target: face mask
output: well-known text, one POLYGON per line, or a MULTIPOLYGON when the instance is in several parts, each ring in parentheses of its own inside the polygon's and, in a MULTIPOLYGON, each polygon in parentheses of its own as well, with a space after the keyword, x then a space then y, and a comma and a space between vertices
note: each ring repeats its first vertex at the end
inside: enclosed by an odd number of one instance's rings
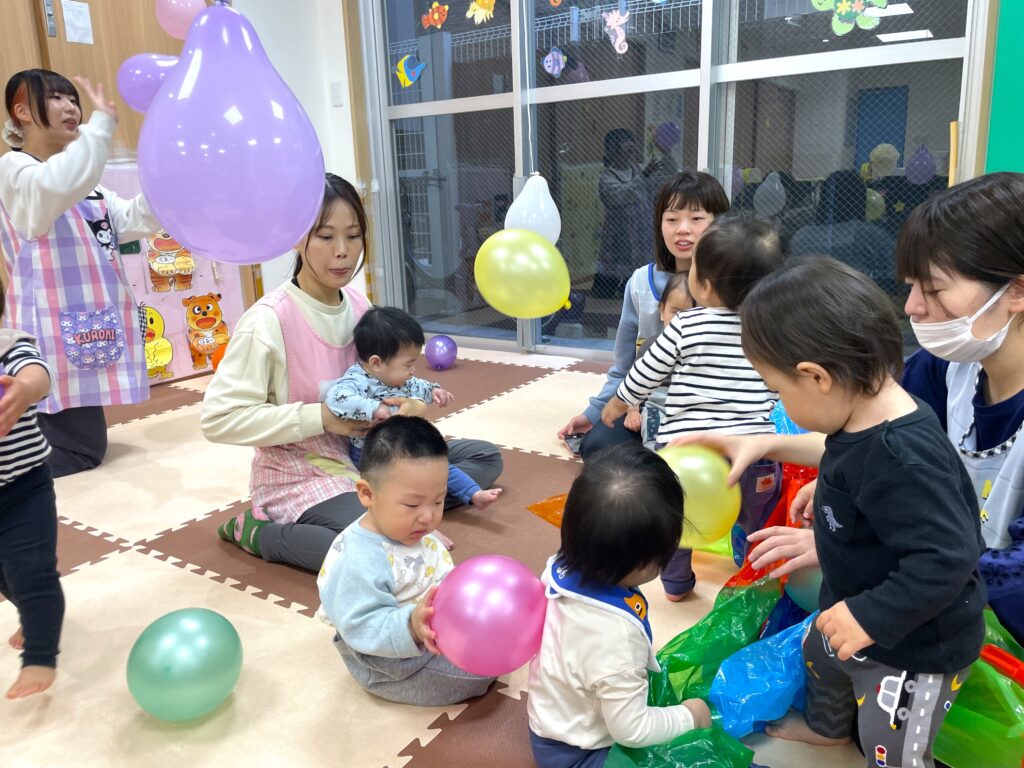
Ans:
POLYGON ((973 325, 989 308, 993 306, 1008 289, 1011 284, 1007 284, 993 295, 980 309, 971 316, 935 323, 918 323, 911 320, 912 329, 920 345, 926 350, 940 358, 952 362, 977 362, 986 358, 999 349, 1006 337, 1013 317, 995 334, 985 339, 976 338, 973 334, 973 325))

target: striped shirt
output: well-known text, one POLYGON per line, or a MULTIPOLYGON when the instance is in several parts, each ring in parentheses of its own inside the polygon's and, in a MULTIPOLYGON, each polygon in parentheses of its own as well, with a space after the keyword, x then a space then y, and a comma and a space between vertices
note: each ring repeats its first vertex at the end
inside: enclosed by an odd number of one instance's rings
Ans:
MULTIPOLYGON (((50 447, 38 426, 36 415, 38 407, 33 403, 23 413, 7 435, 0 437, 0 486, 5 485, 42 464, 50 453, 50 447)), ((52 374, 28 335, 21 335, 5 350, 0 350, 0 367, 6 375, 14 377, 24 368, 31 365, 42 365, 52 378, 52 374)))
POLYGON ((629 405, 638 404, 665 381, 669 381, 664 416, 658 432, 657 442, 664 443, 685 433, 699 431, 716 431, 734 434, 769 433, 775 430, 768 416, 778 396, 766 386, 743 353, 740 337, 741 325, 738 313, 724 308, 697 308, 677 314, 647 352, 637 360, 617 390, 617 396, 629 405))

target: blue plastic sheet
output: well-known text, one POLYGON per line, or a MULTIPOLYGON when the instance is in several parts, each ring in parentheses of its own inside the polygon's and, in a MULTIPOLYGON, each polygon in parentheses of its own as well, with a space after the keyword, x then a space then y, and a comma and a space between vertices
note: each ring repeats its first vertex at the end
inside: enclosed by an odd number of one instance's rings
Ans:
POLYGON ((791 707, 803 709, 805 673, 802 655, 802 642, 808 628, 817 616, 816 611, 800 623, 739 650, 722 663, 712 683, 708 699, 711 706, 721 717, 720 724, 729 735, 739 739, 763 727, 763 723, 782 718, 791 707))

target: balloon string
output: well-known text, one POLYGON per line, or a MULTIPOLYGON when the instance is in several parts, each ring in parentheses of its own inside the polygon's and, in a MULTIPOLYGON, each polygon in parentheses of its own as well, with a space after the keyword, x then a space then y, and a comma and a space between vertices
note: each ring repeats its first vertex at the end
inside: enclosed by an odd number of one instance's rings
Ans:
MULTIPOLYGON (((530 175, 538 172, 535 168, 534 160, 533 111, 534 106, 530 104, 530 98, 532 90, 532 78, 529 74, 527 77, 527 109, 526 118, 527 140, 529 155, 526 165, 528 165, 530 170, 524 167, 524 175, 530 175)), ((523 29, 528 29, 527 6, 526 2, 520 3, 521 21, 521 25, 523 29)))

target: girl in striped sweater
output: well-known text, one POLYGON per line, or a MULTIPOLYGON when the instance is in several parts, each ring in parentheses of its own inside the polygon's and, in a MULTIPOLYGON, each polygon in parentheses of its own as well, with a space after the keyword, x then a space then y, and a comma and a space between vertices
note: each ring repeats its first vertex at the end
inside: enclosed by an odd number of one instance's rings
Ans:
MULTIPOLYGON (((696 306, 675 316, 648 351, 637 360, 602 413, 602 421, 609 425, 668 381, 665 409, 656 440, 658 448, 685 434, 700 431, 717 431, 729 434, 750 434, 775 431, 769 415, 777 397, 765 384, 744 355, 740 340, 739 305, 757 281, 781 265, 783 257, 779 236, 768 222, 746 216, 730 215, 717 219, 698 244, 689 274, 689 288, 696 306)), ((741 482, 743 502, 733 537, 734 556, 740 564, 746 551, 746 533, 758 529, 777 501, 781 477, 779 466, 772 461, 750 467, 741 482)), ((661 576, 669 600, 680 600, 694 588, 695 580, 691 565, 692 551, 680 549, 661 576)))
MULTIPOLYGON (((11 647, 22 651, 22 670, 6 695, 9 699, 20 698, 44 691, 52 685, 56 672, 56 658, 64 608, 64 600, 56 567, 57 522, 53 479, 46 459, 51 449, 37 426, 36 403, 50 394, 51 374, 34 343, 33 337, 20 331, 0 328, 0 591, 18 610, 22 626, 9 639, 11 647)), ((0 290, 0 319, 4 310, 4 293, 0 290)))

